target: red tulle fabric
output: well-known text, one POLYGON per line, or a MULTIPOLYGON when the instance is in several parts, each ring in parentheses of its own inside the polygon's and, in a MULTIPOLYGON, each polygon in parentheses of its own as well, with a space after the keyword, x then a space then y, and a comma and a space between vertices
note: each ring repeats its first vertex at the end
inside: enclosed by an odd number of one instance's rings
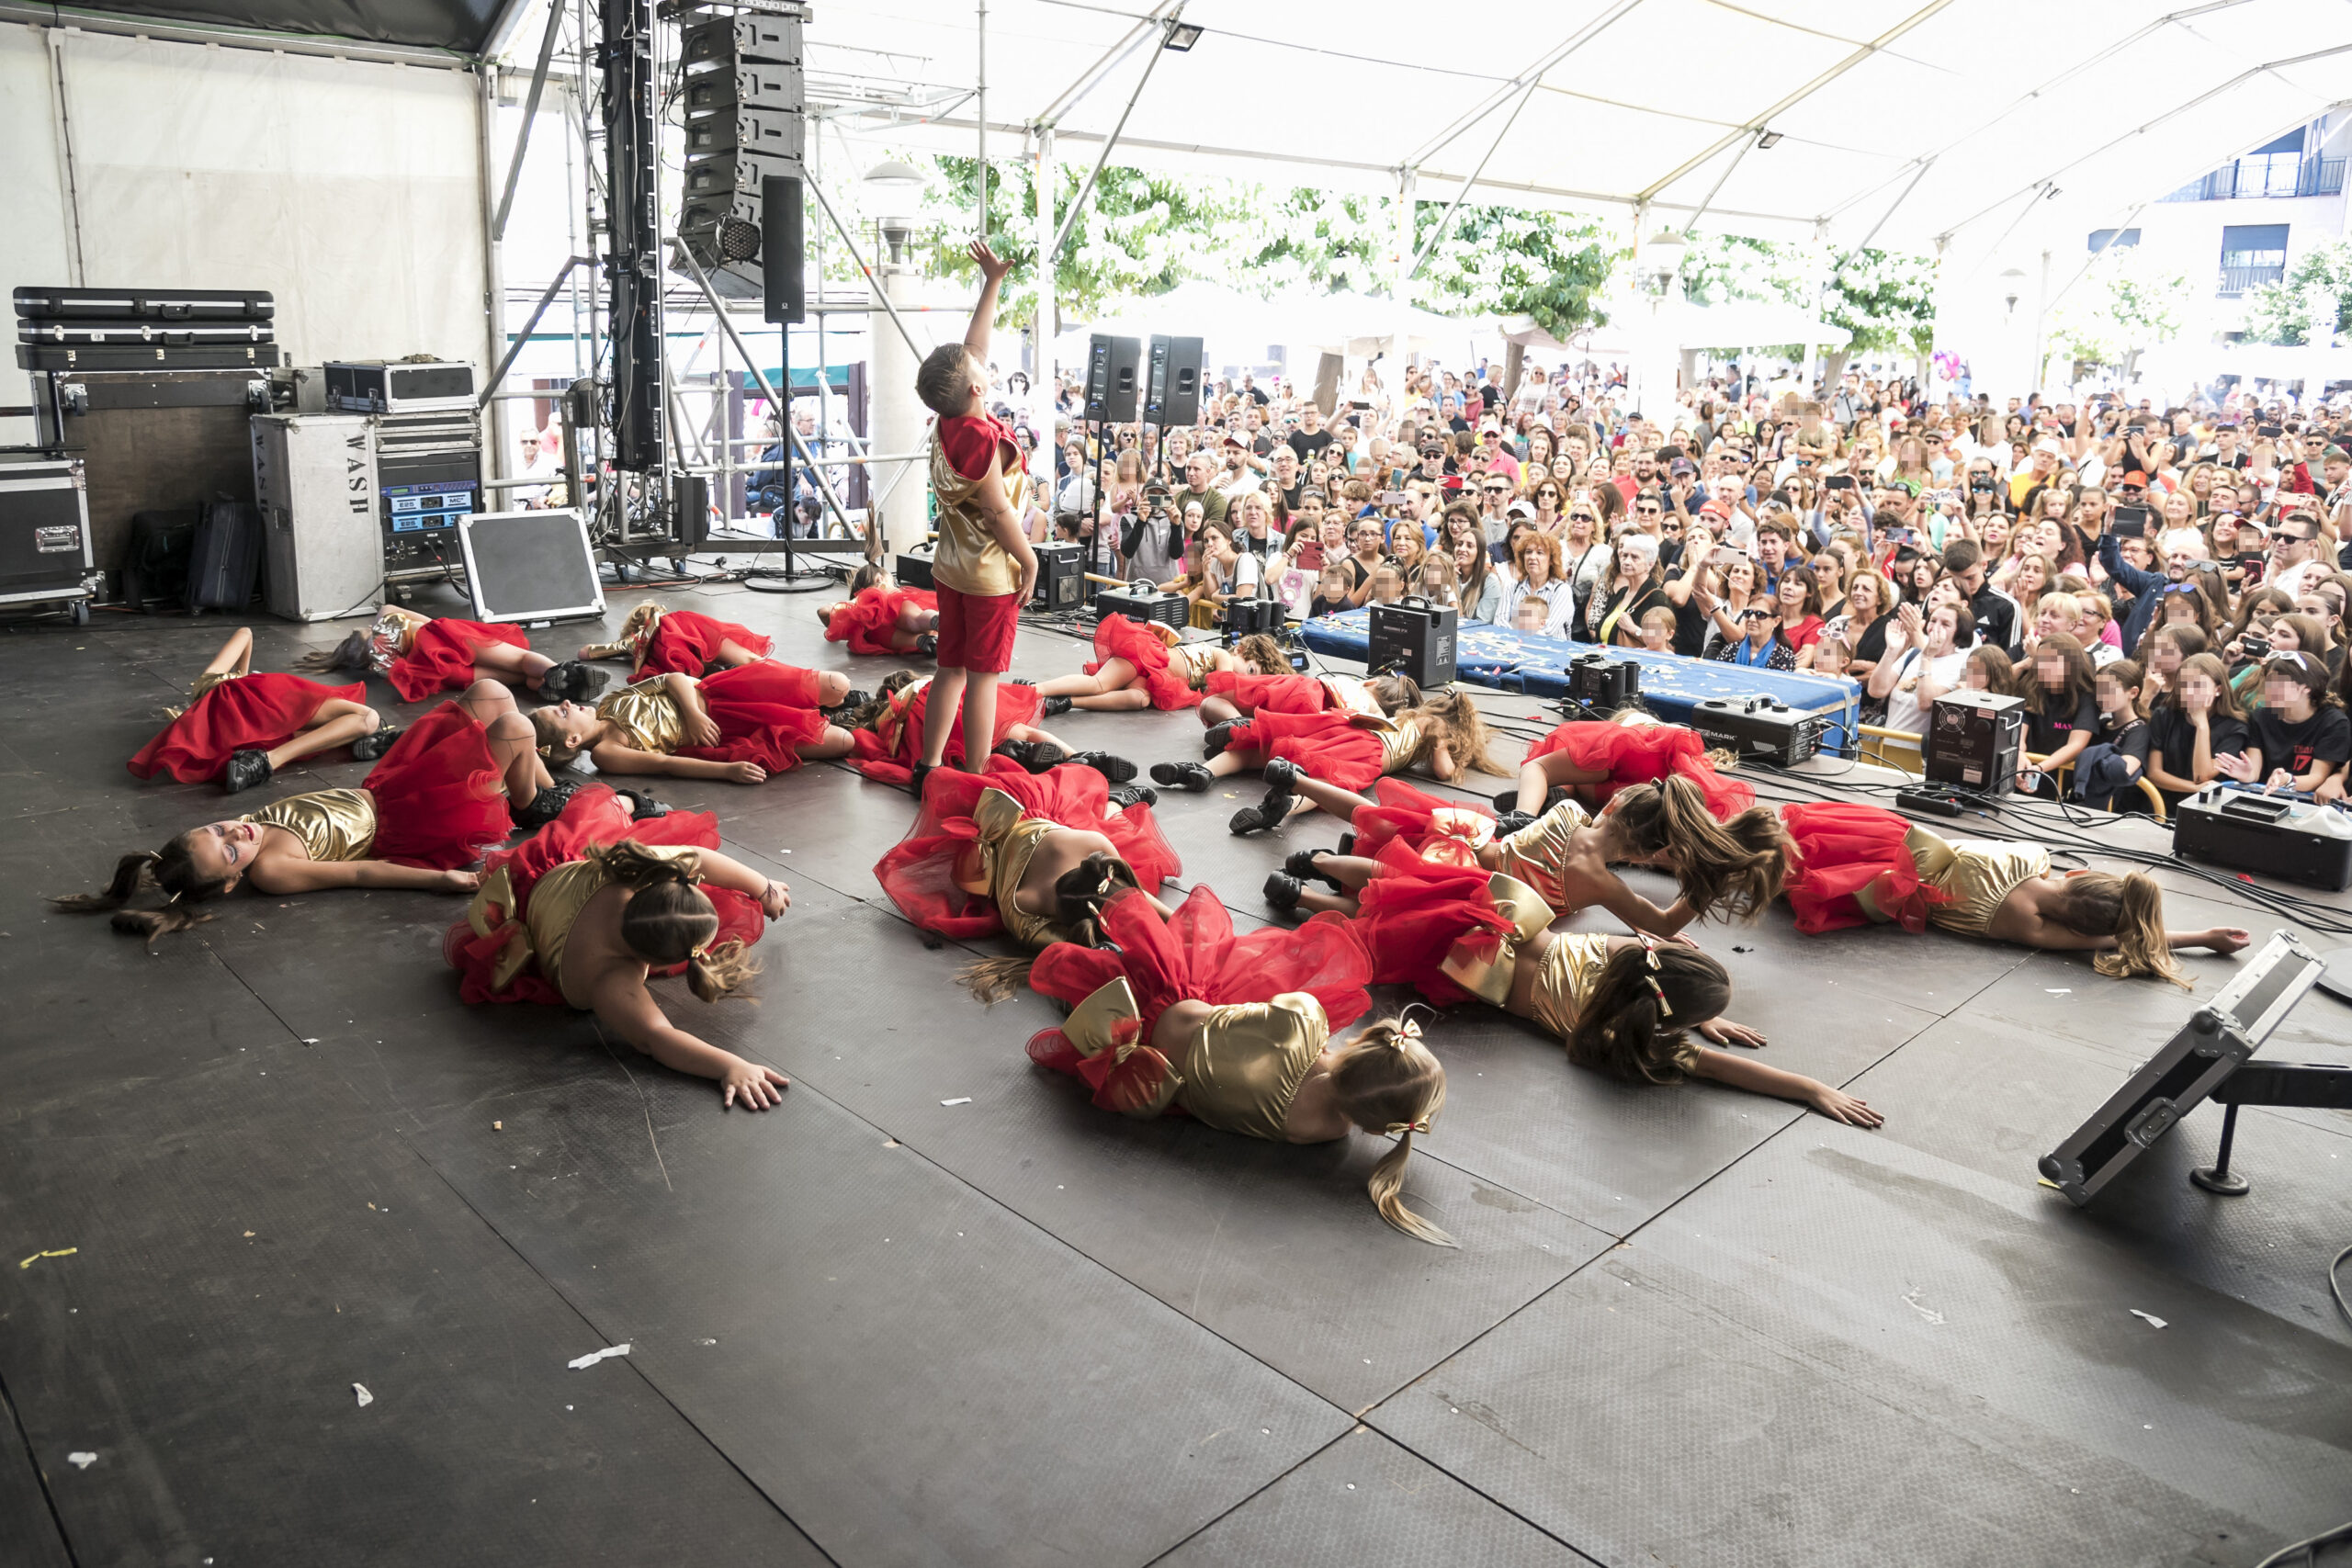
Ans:
POLYGON ((1105 615, 1097 625, 1094 639, 1096 660, 1082 667, 1087 674, 1095 674, 1112 659, 1125 660, 1137 671, 1156 709, 1170 711, 1198 706, 1203 694, 1191 687, 1183 672, 1171 667, 1169 648, 1153 626, 1124 615, 1105 615))
MULTIPOLYGON (((920 760, 931 686, 926 682, 907 697, 895 720, 884 719, 885 731, 854 730, 853 766, 871 779, 900 785, 911 781, 913 763, 920 760)), ((996 688, 997 705, 990 748, 1003 743, 1014 727, 1034 725, 1043 703, 1035 687, 1000 681, 996 688)), ((967 763, 959 692, 958 710, 943 754, 943 767, 962 769, 967 763)))
POLYGON ((698 695, 721 735, 721 743, 713 747, 678 746, 674 755, 704 761, 754 762, 773 774, 799 767, 798 746, 820 740, 830 722, 818 707, 818 674, 813 671, 764 660, 720 671, 698 682, 698 695))
POLYGON ((1381 778, 1374 786, 1375 805, 1357 808, 1349 823, 1357 839, 1357 855, 1376 859, 1383 846, 1396 841, 1424 861, 1433 861, 1462 867, 1476 867, 1477 852, 1469 840, 1442 827, 1436 814, 1441 810, 1485 817, 1491 823, 1494 814, 1482 803, 1457 801, 1430 795, 1397 778, 1381 778))
POLYGON ((1897 813, 1864 804, 1787 804, 1780 813, 1792 840, 1792 867, 1784 888, 1799 931, 1811 934, 1874 923, 1855 897, 1865 888, 1890 920, 1915 933, 1925 931, 1929 908, 1948 900, 1945 893, 1921 881, 1905 839, 1912 825, 1897 813))
POLYGON ((1210 889, 1201 886, 1165 921, 1146 898, 1130 894, 1114 900, 1102 914, 1103 934, 1116 948, 1083 948, 1059 942, 1044 950, 1031 971, 1032 988, 1072 1007, 1103 985, 1124 976, 1134 992, 1141 1016, 1133 1067, 1124 1074, 1116 1050, 1084 1058, 1057 1029, 1040 1032, 1026 1048, 1033 1061, 1087 1081, 1099 1106, 1121 1111, 1136 1100, 1136 1068, 1159 1076, 1148 1047, 1155 1023, 1169 1005, 1188 999, 1220 1005, 1267 1001, 1285 992, 1306 991, 1321 1001, 1335 1034, 1368 1010, 1372 970, 1355 925, 1334 914, 1319 914, 1298 928, 1264 927, 1237 938, 1229 914, 1210 889))
POLYGON ((376 798, 377 824, 373 858, 446 871, 469 865, 505 842, 514 829, 500 774, 483 727, 455 701, 447 701, 406 729, 368 775, 363 784, 376 798))
POLYGON ((437 617, 415 629, 410 652, 392 664, 387 676, 403 702, 418 702, 436 692, 463 689, 476 680, 474 649, 486 646, 508 646, 528 651, 528 637, 514 626, 437 617))
POLYGON ((996 934, 1003 926, 992 898, 966 892, 956 881, 956 861, 978 841, 973 814, 984 789, 998 788, 1020 803, 1024 816, 1104 835, 1147 891, 1155 892, 1169 879, 1182 874, 1181 860, 1162 833, 1149 806, 1141 803, 1115 812, 1110 808, 1107 780, 1092 768, 1064 765, 1033 776, 1006 758, 990 758, 984 775, 941 768, 925 776, 922 809, 912 831, 876 864, 876 878, 904 915, 923 929, 959 940, 996 934))
MULTIPOLYGON (((565 1006, 561 991, 533 964, 526 965, 503 990, 492 987, 494 967, 509 934, 506 927, 525 918, 531 886, 554 867, 583 857, 589 847, 630 840, 650 845, 682 845, 715 850, 718 841, 717 820, 713 814, 678 810, 647 822, 631 820, 628 805, 602 784, 582 786, 558 818, 517 848, 491 855, 482 869, 485 879, 503 867, 508 871, 515 903, 489 938, 477 935, 469 920, 459 919, 445 933, 444 956, 461 975, 460 998, 469 1003, 525 1001, 565 1006)), ((714 943, 733 938, 755 944, 764 931, 764 916, 758 900, 738 891, 705 885, 703 890, 718 916, 719 931, 714 943)), ((683 964, 652 971, 662 976, 683 973, 683 964)))
POLYGON ((1313 778, 1357 793, 1366 793, 1383 774, 1384 748, 1378 732, 1351 722, 1350 716, 1340 712, 1294 714, 1262 711, 1231 730, 1227 750, 1257 754, 1260 764, 1271 758, 1289 759, 1313 778))
POLYGON ((1371 960, 1374 984, 1410 984, 1434 1003, 1445 1006, 1466 998, 1467 993, 1442 973, 1442 965, 1456 944, 1465 940, 1495 942, 1514 929, 1494 904, 1486 870, 1425 861, 1401 841, 1392 839, 1374 856, 1381 869, 1358 895, 1359 913, 1353 923, 1371 960))
POLYGON ((644 679, 658 674, 675 672, 699 677, 718 660, 722 643, 729 641, 763 658, 772 649, 772 639, 736 624, 724 622, 693 611, 669 610, 661 616, 646 646, 645 657, 634 678, 644 679))
POLYGON ((1332 689, 1318 678, 1298 674, 1266 675, 1239 671, 1211 671, 1205 682, 1205 694, 1224 698, 1245 715, 1260 713, 1307 714, 1340 709, 1332 689))
POLYGON ((130 772, 144 780, 162 771, 182 784, 217 779, 236 750, 273 750, 300 731, 325 701, 338 699, 357 703, 365 701, 364 684, 331 687, 283 673, 260 672, 215 684, 144 746, 127 764, 130 772))
POLYGON ((1561 724, 1529 749, 1528 761, 1556 752, 1566 752, 1579 772, 1607 773, 1605 783, 1585 786, 1601 805, 1623 785, 1657 782, 1677 773, 1700 784, 1715 817, 1724 821, 1757 804, 1754 787, 1744 781, 1721 774, 1706 756, 1706 744, 1694 729, 1676 725, 1622 725, 1601 721, 1579 721, 1561 724))
POLYGON ((836 609, 827 623, 825 635, 828 641, 847 641, 853 654, 888 656, 899 653, 891 642, 904 607, 911 604, 922 611, 936 614, 937 600, 934 592, 915 589, 876 587, 862 590, 853 600, 836 609))

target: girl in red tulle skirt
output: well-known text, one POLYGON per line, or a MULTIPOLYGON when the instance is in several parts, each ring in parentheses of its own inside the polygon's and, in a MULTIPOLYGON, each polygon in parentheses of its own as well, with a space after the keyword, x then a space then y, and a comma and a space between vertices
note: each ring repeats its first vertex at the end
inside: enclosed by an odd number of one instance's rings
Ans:
POLYGON ((650 602, 637 605, 624 621, 620 637, 613 642, 582 646, 578 654, 582 660, 628 659, 632 664, 632 680, 677 671, 698 677, 716 667, 734 668, 768 655, 773 641, 745 627, 689 610, 672 609, 650 602))
MULTIPOLYGON (((1406 676, 1392 674, 1360 680, 1350 677, 1313 676, 1295 673, 1260 674, 1236 671, 1216 671, 1208 675, 1199 712, 1203 724, 1213 731, 1259 713, 1298 714, 1330 712, 1393 715, 1423 700, 1418 685, 1406 676)), ((1208 756, 1222 749, 1223 736, 1211 740, 1208 756)))
POLYGON ((328 687, 288 674, 250 671, 253 634, 242 626, 232 635, 196 682, 193 701, 185 709, 170 710, 171 722, 128 761, 129 772, 144 780, 162 771, 182 784, 220 779, 232 794, 266 781, 276 770, 297 759, 349 745, 356 760, 371 761, 383 754, 396 734, 364 700, 364 684, 328 687))
POLYGON ((530 716, 544 756, 560 767, 584 750, 601 772, 718 779, 752 784, 810 761, 849 756, 854 747, 850 731, 833 724, 819 705, 826 686, 820 672, 760 660, 703 679, 673 672, 638 682, 606 697, 594 708, 569 702, 537 709, 530 716))
POLYGON ((1718 819, 1726 821, 1756 806, 1754 786, 1718 772, 1718 761, 1728 763, 1728 753, 1712 753, 1695 729, 1659 723, 1642 714, 1630 714, 1612 720, 1568 722, 1558 726, 1532 747, 1521 770, 1517 796, 1497 796, 1497 805, 1515 805, 1517 810, 1532 816, 1543 812, 1555 789, 1566 787, 1588 805, 1603 805, 1618 787, 1679 774, 1700 784, 1718 819))
MULTIPOLYGON (((924 735, 932 678, 901 670, 886 678, 877 695, 847 718, 854 740, 853 767, 876 781, 903 785, 912 783, 924 735)), ((1033 723, 1044 705, 1039 687, 1007 681, 999 684, 994 729, 994 754, 1007 756, 1033 773, 1069 761, 1099 771, 1114 784, 1135 778, 1135 764, 1102 751, 1078 751, 1033 723)), ((960 710, 950 730, 941 767, 968 770, 963 737, 960 710)))
POLYGON ((1008 931, 1029 946, 1069 938, 1059 906, 1063 879, 1091 864, 1097 866, 1091 886, 1071 891, 1095 892, 1104 875, 1153 895, 1182 868, 1152 815, 1151 792, 1127 787, 1114 790, 1102 773, 1090 767, 1063 764, 1034 776, 1007 758, 992 757, 980 775, 941 767, 925 776, 920 817, 909 835, 876 865, 876 877, 902 912, 922 928, 962 941, 1008 931), (1001 907, 1006 897, 1015 901, 1009 917, 1001 907), (1105 860, 1125 869, 1121 877, 1105 860))
POLYGON ((531 650, 526 636, 517 627, 448 618, 429 618, 396 604, 383 604, 369 629, 351 633, 334 649, 305 656, 301 668, 384 674, 404 702, 419 702, 437 692, 458 690, 485 678, 530 690, 547 700, 583 700, 602 690, 608 677, 575 660, 560 662, 531 650))
POLYGON ((1261 634, 1245 638, 1231 651, 1208 642, 1185 642, 1161 623, 1137 621, 1124 615, 1105 615, 1097 625, 1094 639, 1096 660, 1084 666, 1084 674, 1057 677, 1039 685, 1046 698, 1088 710, 1129 711, 1150 707, 1167 711, 1200 705, 1206 681, 1216 672, 1289 673, 1289 660, 1273 639, 1261 634))
POLYGON ((883 655, 928 654, 936 650, 937 596, 930 591, 899 587, 890 582, 879 564, 870 562, 861 568, 849 582, 850 600, 821 605, 816 612, 829 641, 847 641, 854 655, 883 655))
POLYGON ((466 919, 448 928, 445 957, 461 975, 460 997, 469 1003, 529 1001, 592 1010, 604 1026, 668 1066, 719 1082, 724 1104, 765 1110, 788 1082, 780 1074, 674 1028, 646 987, 650 976, 684 973, 697 999, 718 1001, 758 970, 747 950, 790 902, 786 886, 718 852, 717 820, 708 814, 675 811, 652 820, 634 819, 612 790, 594 784, 578 791, 554 823, 518 849, 492 856, 466 919))

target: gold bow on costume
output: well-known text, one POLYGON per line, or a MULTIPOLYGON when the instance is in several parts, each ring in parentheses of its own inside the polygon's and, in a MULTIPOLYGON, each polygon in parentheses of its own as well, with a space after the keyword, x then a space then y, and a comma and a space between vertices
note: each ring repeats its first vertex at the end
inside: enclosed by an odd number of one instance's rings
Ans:
POLYGON ((1481 931, 1455 942, 1442 966, 1442 974, 1464 989, 1495 1005, 1506 1005, 1510 995, 1518 949, 1549 929, 1556 915, 1534 890, 1513 877, 1498 873, 1489 876, 1488 886, 1497 922, 1504 929, 1481 931))
POLYGON ((1420 847, 1420 857, 1429 863, 1471 868, 1477 866, 1479 852, 1495 840, 1495 818, 1485 813, 1471 808, 1443 807, 1431 812, 1430 829, 1432 837, 1420 847))
POLYGON ((503 936, 504 941, 492 969, 492 989, 503 990, 533 958, 534 951, 527 927, 511 917, 516 902, 508 868, 503 865, 481 881, 467 909, 468 925, 481 937, 503 936))
POLYGON ((1674 1011, 1667 999, 1657 975, 1661 968, 1656 938, 1649 933, 1641 933, 1639 939, 1644 949, 1649 973, 1644 976, 1655 996, 1662 1016, 1670 1018, 1674 1011))
MULTIPOLYGON (((1159 1117, 1183 1087, 1183 1077, 1159 1052, 1143 1041, 1140 1010, 1128 982, 1123 977, 1105 983, 1081 1001, 1066 1020, 1061 1032, 1073 1047, 1092 1064, 1107 1055, 1110 1067, 1128 1082, 1122 1112, 1141 1118, 1159 1117)), ((1092 1082, 1099 1075, 1091 1072, 1085 1075, 1092 1082)))

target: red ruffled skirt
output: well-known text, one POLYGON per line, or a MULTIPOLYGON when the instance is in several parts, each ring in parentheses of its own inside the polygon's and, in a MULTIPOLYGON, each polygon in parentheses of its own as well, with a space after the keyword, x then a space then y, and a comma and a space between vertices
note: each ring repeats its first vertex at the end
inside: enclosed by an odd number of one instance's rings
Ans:
POLYGON ((1356 809, 1350 825, 1357 839, 1357 855, 1377 859, 1382 847, 1396 842, 1423 862, 1434 861, 1457 866, 1476 866, 1477 845, 1493 840, 1493 813, 1482 803, 1463 802, 1431 795, 1401 780, 1390 776, 1377 781, 1374 792, 1377 805, 1356 809), (1486 818, 1487 830, 1474 839, 1471 833, 1453 825, 1452 818, 1465 816, 1486 818))
POLYGON ((676 672, 699 677, 718 660, 721 645, 729 640, 763 658, 773 647, 771 638, 751 632, 748 628, 690 611, 668 610, 660 617, 647 644, 644 659, 633 678, 640 680, 659 674, 676 672))
MULTIPOLYGON (((899 712, 896 729, 887 734, 863 729, 854 731, 853 767, 876 781, 903 785, 911 780, 913 763, 920 760, 931 687, 926 684, 905 702, 899 712)), ((990 748, 1003 743, 1015 725, 1034 725, 1043 705, 1035 687, 1001 681, 996 687, 996 711, 990 748)), ((943 754, 943 768, 963 768, 967 763, 959 693, 958 711, 943 754)))
POLYGON ((1203 694, 1192 688, 1184 674, 1171 666, 1169 648, 1152 626, 1124 615, 1105 615, 1097 625, 1094 639, 1096 660, 1082 667, 1087 674, 1096 674, 1110 659, 1125 660, 1138 671, 1155 709, 1170 711, 1198 706, 1203 694))
POLYGON ((1799 931, 1811 934, 1874 923, 1855 896, 1866 888, 1890 920, 1915 933, 1925 931, 1929 908, 1947 900, 1943 892, 1922 881, 1905 839, 1913 824, 1893 811, 1867 805, 1826 803, 1783 805, 1780 815, 1792 840, 1792 866, 1784 889, 1799 931))
POLYGON ((736 668, 722 670, 699 681, 698 692, 704 706, 721 733, 721 744, 712 748, 677 747, 674 755, 700 760, 755 762, 773 774, 800 766, 797 747, 820 739, 830 721, 818 707, 818 674, 814 671, 763 660, 736 668))
POLYGON ((491 752, 485 729, 456 701, 446 702, 405 730, 366 777, 363 786, 376 797, 377 828, 372 858, 441 870, 468 866, 509 839, 514 827, 500 774, 491 752))
POLYGON ((1210 672, 1205 681, 1205 694, 1224 698, 1247 716, 1258 713, 1306 714, 1340 709, 1332 691, 1321 679, 1298 674, 1271 675, 1223 671, 1210 672))
POLYGON ((1678 773, 1702 786, 1713 815, 1724 821, 1756 805, 1755 789, 1744 781, 1724 776, 1707 760, 1705 740, 1688 727, 1658 724, 1622 725, 1600 720, 1563 723, 1530 748, 1527 761, 1566 751, 1580 772, 1607 773, 1606 782, 1590 787, 1603 804, 1621 786, 1657 782, 1678 773))
POLYGON ((474 649, 486 646, 509 646, 528 651, 528 637, 514 626, 436 617, 415 629, 410 652, 392 663, 387 676, 403 702, 418 702, 438 691, 463 689, 474 681, 474 649))
POLYGON ((1352 923, 1370 959, 1374 984, 1410 984, 1434 1003, 1445 1006, 1466 998, 1467 994, 1442 973, 1442 965, 1459 942, 1481 938, 1497 943, 1514 928, 1494 905, 1487 870, 1422 859, 1402 841, 1391 838, 1374 857, 1382 869, 1358 894, 1359 913, 1352 923))
MULTIPOLYGON (((1267 1001, 1285 992, 1306 991, 1320 1000, 1335 1034, 1370 1009, 1371 967, 1353 923, 1330 913, 1320 914, 1295 929, 1266 926, 1237 939, 1229 914, 1210 889, 1197 886, 1168 921, 1146 899, 1131 895, 1114 899, 1102 915, 1103 935, 1116 948, 1085 948, 1057 942, 1040 954, 1031 972, 1032 988, 1073 1008, 1105 983, 1125 976, 1141 1010, 1138 1039, 1148 1044, 1159 1015, 1173 1002, 1190 999, 1218 1005, 1267 1001)), ((1028 1055, 1039 1064, 1081 1078, 1094 1089, 1096 1103, 1115 1111, 1129 1102, 1114 1051, 1087 1059, 1056 1029, 1042 1032, 1028 1042, 1028 1055)))
POLYGON ((163 771, 180 783, 206 782, 219 777, 236 750, 272 750, 299 733, 325 701, 336 699, 364 703, 365 685, 327 686, 288 674, 263 671, 219 682, 196 700, 128 761, 129 771, 142 780, 163 771))
POLYGON ((937 612, 936 593, 918 589, 876 587, 866 588, 832 615, 824 632, 828 641, 848 641, 853 654, 888 656, 899 653, 890 643, 903 608, 910 604, 926 612, 937 612))
MULTIPOLYGON (((673 809, 662 818, 641 822, 631 819, 628 806, 604 784, 582 786, 556 820, 515 849, 492 854, 482 868, 485 879, 503 867, 508 873, 515 903, 489 938, 479 936, 468 919, 458 920, 444 936, 445 959, 461 974, 461 999, 469 1003, 526 1001, 565 1006, 561 991, 532 964, 526 964, 503 990, 492 988, 493 968, 508 937, 507 926, 525 918, 531 886, 554 867, 582 857, 589 847, 629 840, 650 845, 685 845, 715 851, 719 840, 713 814, 673 809)), ((758 900, 738 891, 705 885, 703 889, 719 918, 719 942, 734 937, 752 945, 764 931, 764 916, 758 900)), ((684 972, 684 964, 653 971, 666 976, 684 972)))
POLYGON ((1383 774, 1384 748, 1378 732, 1351 722, 1349 715, 1332 710, 1298 714, 1262 711, 1231 729, 1227 750, 1257 752, 1260 761, 1281 757, 1294 761, 1312 778, 1357 793, 1365 793, 1383 774))
POLYGON ((991 757, 985 774, 942 768, 926 775, 921 812, 910 834, 877 863, 875 874, 902 913, 920 927, 958 940, 993 935, 1002 928, 993 899, 966 892, 955 880, 956 861, 978 837, 972 815, 984 790, 995 787, 1019 802, 1025 816, 1106 836, 1147 892, 1154 892, 1182 872, 1181 860, 1159 829, 1150 806, 1140 803, 1115 812, 1110 808, 1107 780, 1091 767, 1060 766, 1034 776, 1007 759, 991 757))

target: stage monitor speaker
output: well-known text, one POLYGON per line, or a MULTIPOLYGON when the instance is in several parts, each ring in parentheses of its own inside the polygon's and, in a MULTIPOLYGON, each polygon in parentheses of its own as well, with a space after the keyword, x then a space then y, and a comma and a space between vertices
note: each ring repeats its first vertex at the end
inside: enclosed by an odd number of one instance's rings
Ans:
POLYGON ((1204 358, 1203 338, 1157 335, 1150 340, 1141 420, 1163 428, 1184 427, 1198 422, 1204 358))
POLYGON ((1140 339, 1095 333, 1090 339, 1084 418, 1091 423, 1130 423, 1139 417, 1142 344, 1140 339))
POLYGON ((800 323, 806 318, 803 256, 804 250, 802 193, 799 179, 785 175, 770 175, 763 180, 762 265, 764 293, 763 319, 772 323, 800 323))
POLYGON ((706 476, 682 475, 675 479, 673 496, 673 532, 681 548, 687 553, 699 549, 707 540, 709 532, 711 503, 710 479, 706 476))
POLYGON ((1040 612, 1061 612, 1076 609, 1082 604, 1085 585, 1082 545, 1069 541, 1051 541, 1033 547, 1039 567, 1031 609, 1040 612))
POLYGON ((2025 714, 2022 699, 1988 692, 1959 689, 1936 699, 1927 717, 1927 732, 1923 739, 1923 769, 1926 779, 1996 795, 2013 790, 2021 762, 2025 714))
POLYGON ((601 581, 582 514, 570 509, 471 514, 460 524, 458 533, 475 618, 487 624, 601 616, 605 607, 601 581))
POLYGON ((1424 597, 1411 594, 1390 604, 1373 604, 1370 609, 1367 666, 1372 674, 1402 673, 1426 691, 1453 682, 1456 673, 1456 637, 1458 612, 1453 605, 1433 604, 1424 597))

